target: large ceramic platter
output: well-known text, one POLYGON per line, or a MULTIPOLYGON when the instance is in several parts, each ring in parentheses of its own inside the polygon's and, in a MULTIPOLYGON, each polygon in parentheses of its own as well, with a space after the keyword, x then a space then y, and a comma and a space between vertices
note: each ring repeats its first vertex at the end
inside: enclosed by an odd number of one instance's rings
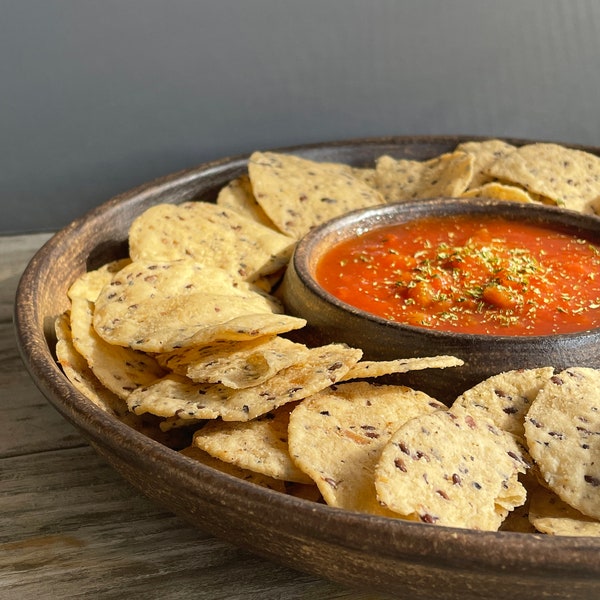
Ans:
MULTIPOLYGON (((350 512, 283 494, 240 480, 198 463, 150 439, 95 407, 69 383, 55 360, 53 319, 68 308, 67 289, 78 275, 126 253, 129 224, 141 212, 157 203, 196 200, 214 201, 220 187, 246 170, 247 156, 216 161, 163 178, 109 200, 60 231, 36 254, 24 274, 17 293, 15 317, 22 356, 36 384, 60 413, 81 431, 92 446, 126 479, 146 495, 196 526, 245 549, 303 571, 351 585, 413 599, 446 598, 592 598, 600 583, 600 538, 478 531, 440 527, 350 512)), ((452 149, 465 137, 390 137, 329 143, 285 149, 316 160, 337 161, 368 167, 381 154, 424 160, 452 149)))

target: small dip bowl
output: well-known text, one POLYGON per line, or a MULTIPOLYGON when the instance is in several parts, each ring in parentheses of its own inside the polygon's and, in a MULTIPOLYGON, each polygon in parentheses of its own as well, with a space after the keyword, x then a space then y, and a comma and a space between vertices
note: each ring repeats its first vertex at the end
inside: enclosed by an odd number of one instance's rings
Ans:
POLYGON ((311 343, 343 342, 362 349, 366 359, 377 360, 444 355, 453 355, 465 361, 463 366, 444 369, 430 369, 415 371, 395 377, 394 381, 420 389, 449 404, 462 392, 492 375, 514 369, 550 366, 561 369, 573 366, 600 367, 600 328, 574 333, 523 336, 476 334, 439 331, 400 323, 376 316, 350 305, 323 289, 315 277, 315 270, 323 255, 334 245, 372 229, 406 222, 423 217, 466 214, 477 215, 492 215, 557 228, 595 242, 600 242, 600 218, 545 205, 482 199, 435 198, 426 200, 393 204, 352 212, 315 228, 299 242, 286 273, 281 289, 287 313, 305 318, 308 322, 306 333, 311 343))

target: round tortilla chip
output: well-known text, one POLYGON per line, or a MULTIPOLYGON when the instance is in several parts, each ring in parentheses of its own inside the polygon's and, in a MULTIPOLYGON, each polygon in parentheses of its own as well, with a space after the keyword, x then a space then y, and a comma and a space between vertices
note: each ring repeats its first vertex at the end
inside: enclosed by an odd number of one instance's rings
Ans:
POLYGON ((525 417, 525 435, 530 452, 547 484, 563 501, 584 514, 594 518, 600 518, 600 370, 581 367, 573 367, 551 377, 547 384, 541 389, 525 417))
POLYGON ((110 282, 115 273, 131 263, 131 259, 123 259, 110 262, 95 270, 86 272, 78 277, 69 288, 68 293, 68 297, 72 300, 78 297, 84 298, 92 302, 96 301, 103 287, 110 282))
POLYGON ((537 202, 527 191, 519 187, 512 185, 504 184, 497 182, 491 182, 478 187, 472 188, 463 193, 461 197, 468 198, 490 198, 508 201, 527 203, 537 202))
POLYGON ((492 376, 461 394, 453 403, 453 407, 461 407, 474 413, 479 412, 494 422, 496 426, 517 436, 524 439, 524 419, 526 414, 539 391, 555 372, 552 367, 539 368, 516 370, 505 372, 492 376))
POLYGON ((527 466, 522 457, 520 448, 513 436, 498 429, 490 420, 457 408, 446 411, 442 410, 410 420, 396 431, 382 451, 375 477, 378 499, 392 510, 402 515, 412 517, 426 523, 482 530, 497 530, 511 509, 524 503, 526 499, 525 488, 518 482, 518 474, 525 472, 527 466))
POLYGON ((162 366, 187 377, 196 382, 219 383, 231 388, 238 389, 250 387, 264 382, 281 370, 299 361, 308 351, 308 347, 279 336, 264 336, 256 339, 245 341, 224 341, 202 346, 194 346, 177 350, 170 353, 157 355, 157 360, 162 366))
POLYGON ((194 434, 193 445, 220 460, 246 470, 265 475, 280 480, 301 483, 312 483, 312 479, 297 467, 291 459, 288 449, 288 430, 289 416, 294 404, 287 404, 279 408, 268 412, 253 420, 241 423, 234 422, 212 421, 208 422, 194 434))
POLYGON ((203 328, 223 324, 237 317, 263 313, 269 314, 282 312, 281 304, 274 298, 244 282, 237 282, 222 269, 200 265, 189 259, 167 262, 135 261, 115 274, 109 283, 104 287, 96 300, 93 321, 94 328, 103 339, 112 344, 131 347, 148 352, 162 352, 172 350, 183 345, 203 328))
POLYGON ((426 161, 417 161, 405 159, 398 159, 385 155, 378 158, 376 162, 376 177, 377 187, 381 192, 386 202, 390 203, 415 199, 442 196, 456 197, 461 195, 470 184, 473 174, 474 156, 468 153, 460 151, 454 151, 426 161))
POLYGON ((486 173, 486 169, 494 162, 516 150, 516 146, 498 139, 490 139, 481 141, 470 141, 461 143, 454 149, 457 151, 464 151, 474 156, 473 175, 468 189, 477 188, 491 181, 491 177, 486 173))
POLYGON ((537 531, 551 535, 584 536, 600 537, 600 521, 584 515, 564 502, 552 491, 543 486, 539 485, 534 489, 527 490, 530 497, 529 520, 537 531))
POLYGON ((272 222, 258 203, 254 195, 248 174, 245 174, 235 179, 234 179, 221 189, 218 195, 216 203, 221 206, 237 212, 272 229, 277 230, 276 226, 272 222))
POLYGON ((318 162, 296 156, 272 152, 254 152, 249 159, 248 169, 253 191, 257 201, 268 216, 283 233, 295 239, 300 239, 312 228, 326 221, 355 209, 383 204, 381 194, 359 176, 355 176, 352 168, 347 165, 338 163, 318 162))
POLYGON ((600 158, 587 152, 551 143, 535 143, 522 146, 489 165, 486 173, 494 178, 522 187, 531 193, 551 200, 557 205, 573 210, 586 213, 593 213, 594 202, 600 197, 600 158))
POLYGON ((295 463, 314 480, 327 504, 338 507, 375 514, 397 517, 378 502, 375 494, 374 469, 382 448, 395 430, 407 420, 421 414, 444 408, 444 405, 425 394, 406 387, 389 385, 382 386, 365 382, 342 383, 319 393, 304 401, 295 408, 290 417, 289 436, 290 452, 295 463))
POLYGON ((300 361, 279 372, 262 384, 242 389, 232 389, 219 384, 199 384, 179 375, 168 375, 149 386, 136 389, 127 399, 129 409, 137 414, 148 412, 163 417, 177 417, 183 419, 212 419, 221 418, 226 421, 248 421, 288 403, 305 398, 337 382, 362 355, 361 351, 338 343, 310 349, 300 361))
POLYGON ((184 259, 190 259, 199 264, 220 268, 238 280, 251 281, 279 271, 290 259, 294 246, 294 240, 236 211, 208 202, 187 202, 180 204, 161 204, 148 209, 133 221, 129 233, 130 256, 134 260, 161 262, 184 259))
POLYGON ((405 358, 386 361, 360 361, 352 367, 343 380, 370 378, 396 374, 406 373, 412 371, 433 368, 446 368, 464 365, 464 360, 451 356, 442 355, 433 357, 425 357, 405 358))
POLYGON ((82 297, 73 297, 70 316, 73 345, 85 359, 94 374, 107 389, 124 399, 136 388, 148 385, 166 374, 160 366, 154 357, 147 354, 131 348, 110 344, 100 337, 92 326, 94 306, 92 302, 82 297))

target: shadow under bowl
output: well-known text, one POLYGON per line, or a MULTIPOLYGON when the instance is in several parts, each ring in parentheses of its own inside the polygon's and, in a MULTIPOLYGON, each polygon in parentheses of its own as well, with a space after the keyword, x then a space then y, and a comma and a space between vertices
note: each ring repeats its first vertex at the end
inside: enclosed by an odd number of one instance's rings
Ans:
POLYGON ((439 331, 404 324, 376 316, 344 302, 325 290, 316 280, 315 271, 323 256, 335 245, 371 229, 408 222, 425 216, 472 215, 491 215, 556 228, 600 244, 600 218, 549 206, 482 199, 435 198, 427 200, 399 203, 355 211, 328 222, 312 230, 298 243, 282 284, 282 296, 288 313, 305 318, 308 323, 306 334, 311 343, 319 344, 337 341, 362 349, 366 359, 377 360, 444 355, 452 355, 464 360, 464 365, 459 367, 414 371, 394 377, 394 381, 420 389, 449 404, 462 392, 494 374, 515 369, 549 366, 562 369, 572 366, 600 367, 600 329, 563 334, 524 336, 474 334, 439 331))

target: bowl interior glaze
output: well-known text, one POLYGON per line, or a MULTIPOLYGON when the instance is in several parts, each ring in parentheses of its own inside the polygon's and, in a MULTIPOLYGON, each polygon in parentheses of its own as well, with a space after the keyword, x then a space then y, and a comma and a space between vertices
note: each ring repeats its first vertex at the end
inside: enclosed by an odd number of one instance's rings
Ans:
MULTIPOLYGON (((71 385, 55 362, 53 320, 68 307, 66 291, 77 275, 126 252, 128 227, 134 218, 150 206, 163 202, 177 203, 187 200, 214 200, 220 187, 244 171, 248 158, 244 156, 213 162, 150 183, 106 202, 57 233, 34 257, 21 278, 15 302, 15 323, 20 351, 31 376, 52 405, 86 437, 92 446, 125 478, 146 495, 196 526, 243 548, 307 572, 343 583, 416 600, 440 596, 451 599, 519 597, 575 598, 593 597, 600 578, 600 540, 592 538, 562 538, 528 534, 480 532, 411 523, 336 509, 269 490, 216 471, 151 440, 94 406, 71 385)), ((339 142, 286 149, 310 158, 368 166, 380 154, 423 159, 448 151, 467 138, 449 137, 405 137, 339 142)))

